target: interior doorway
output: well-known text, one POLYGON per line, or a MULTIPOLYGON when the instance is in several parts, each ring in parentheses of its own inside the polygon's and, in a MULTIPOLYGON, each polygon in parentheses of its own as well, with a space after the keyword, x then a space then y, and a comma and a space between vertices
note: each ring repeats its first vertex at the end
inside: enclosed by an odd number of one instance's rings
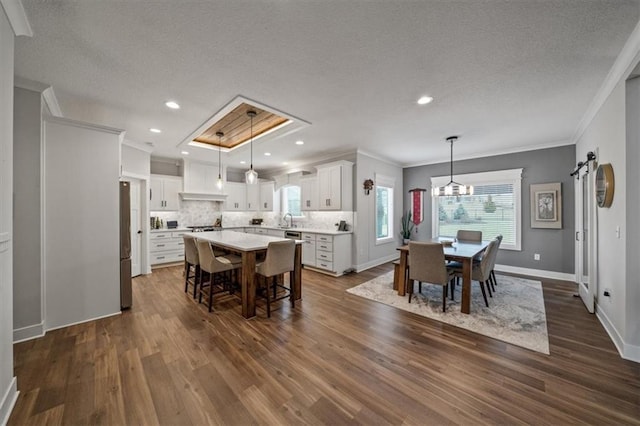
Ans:
POLYGON ((577 209, 576 250, 577 267, 576 276, 578 283, 578 293, 583 301, 587 310, 591 313, 595 313, 595 297, 597 293, 597 281, 594 267, 597 263, 595 255, 597 245, 595 239, 597 233, 594 208, 595 204, 594 179, 593 169, 596 165, 592 162, 586 165, 577 175, 576 188, 577 209))
POLYGON ((142 255, 143 251, 142 248, 143 244, 142 235, 143 237, 142 217, 141 182, 137 179, 129 179, 130 183, 130 221, 131 243, 131 272, 132 278, 141 274, 143 262, 142 255))

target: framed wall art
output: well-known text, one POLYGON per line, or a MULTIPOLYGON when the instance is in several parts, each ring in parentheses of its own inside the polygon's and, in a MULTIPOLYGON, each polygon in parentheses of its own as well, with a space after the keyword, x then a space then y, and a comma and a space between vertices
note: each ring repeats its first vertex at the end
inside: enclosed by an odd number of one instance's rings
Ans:
POLYGON ((531 228, 562 229, 562 204, 561 183, 547 183, 545 184, 530 184, 531 211, 531 228))

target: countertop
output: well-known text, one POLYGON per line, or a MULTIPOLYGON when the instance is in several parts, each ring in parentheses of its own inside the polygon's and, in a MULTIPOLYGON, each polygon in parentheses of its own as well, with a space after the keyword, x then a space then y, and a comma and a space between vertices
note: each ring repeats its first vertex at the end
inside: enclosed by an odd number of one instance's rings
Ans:
MULTIPOLYGON (((293 231, 309 233, 329 235, 343 235, 352 234, 352 231, 341 231, 324 229, 310 228, 283 228, 275 226, 257 225, 246 225, 242 226, 237 226, 223 227, 223 230, 229 230, 249 228, 267 229, 283 231, 293 231)), ((191 232, 191 230, 187 228, 180 227, 178 228, 170 229, 166 228, 158 229, 153 229, 149 231, 153 233, 164 232, 191 232)))

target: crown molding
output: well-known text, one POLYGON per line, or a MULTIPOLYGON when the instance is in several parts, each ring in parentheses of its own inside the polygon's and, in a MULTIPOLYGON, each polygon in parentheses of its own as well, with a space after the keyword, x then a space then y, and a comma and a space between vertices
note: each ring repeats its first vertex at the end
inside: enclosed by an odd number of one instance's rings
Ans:
POLYGON ((395 162, 381 156, 374 154, 371 153, 362 149, 358 148, 356 151, 357 154, 360 154, 371 158, 384 163, 397 167, 402 168, 402 164, 395 162))
POLYGON ((143 143, 132 141, 128 139, 123 139, 122 144, 138 150, 143 151, 149 153, 149 154, 153 152, 154 148, 153 147, 143 143))
POLYGON ((14 76, 14 86, 23 89, 41 93, 41 95, 49 111, 52 116, 62 118, 63 115, 52 86, 47 84, 17 76, 14 76))
POLYGON ((54 123, 67 125, 71 126, 93 130, 97 130, 118 135, 119 135, 121 139, 124 139, 125 130, 95 124, 83 122, 81 121, 58 117, 52 117, 47 117, 44 119, 45 123, 54 123))
POLYGON ((639 21, 619 54, 601 86, 588 107, 583 117, 577 127, 571 140, 572 144, 576 144, 587 128, 591 123, 600 109, 618 84, 623 78, 627 78, 632 72, 638 62, 640 53, 640 21, 639 21))
POLYGON ((26 36, 31 37, 33 36, 33 32, 22 4, 21 0, 0 0, 0 2, 11 25, 15 36, 26 36))
POLYGON ((56 97, 53 87, 50 86, 42 92, 42 96, 44 101, 48 108, 52 116, 63 118, 64 117, 56 97))

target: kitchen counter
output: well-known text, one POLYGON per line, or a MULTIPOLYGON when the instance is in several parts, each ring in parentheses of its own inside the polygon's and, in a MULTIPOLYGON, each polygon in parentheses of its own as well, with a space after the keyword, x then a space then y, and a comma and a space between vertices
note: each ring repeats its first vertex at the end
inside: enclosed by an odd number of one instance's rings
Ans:
POLYGON ((284 228, 276 226, 258 225, 244 225, 246 226, 228 227, 224 227, 224 229, 252 228, 263 229, 269 229, 285 231, 292 231, 313 233, 318 234, 333 235, 337 235, 352 234, 354 231, 341 231, 324 229, 296 227, 292 228, 284 228))
POLYGON ((161 228, 159 229, 151 229, 150 231, 151 233, 166 232, 191 232, 191 230, 187 228, 171 228, 173 229, 167 228, 161 228))

